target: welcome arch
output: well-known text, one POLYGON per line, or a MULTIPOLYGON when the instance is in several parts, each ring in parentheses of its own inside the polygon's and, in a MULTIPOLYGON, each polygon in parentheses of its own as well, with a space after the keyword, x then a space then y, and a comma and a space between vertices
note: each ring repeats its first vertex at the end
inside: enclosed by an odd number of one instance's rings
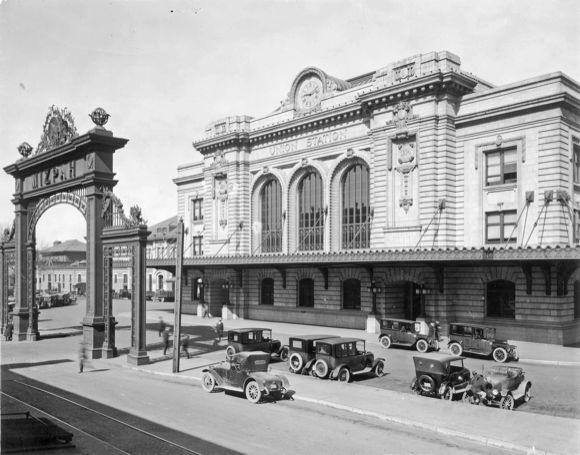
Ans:
POLYGON ((89 115, 96 126, 84 135, 78 135, 72 116, 67 110, 52 106, 47 115, 39 144, 35 150, 26 142, 17 147, 22 158, 3 169, 16 180, 12 202, 15 208, 15 217, 12 229, 4 235, 0 250, 2 254, 1 267, 2 325, 6 323, 7 303, 6 263, 13 257, 16 278, 14 289, 15 303, 13 311, 14 340, 38 341, 38 311, 35 304, 36 284, 35 274, 36 226, 39 219, 50 207, 65 203, 76 207, 86 219, 87 261, 86 311, 82 322, 84 341, 92 358, 110 357, 116 355, 114 331, 115 322, 111 312, 112 302, 111 281, 113 245, 130 246, 133 255, 132 330, 128 361, 132 363, 146 363, 148 359, 145 349, 145 250, 148 231, 137 206, 132 208, 130 218, 125 216, 120 202, 112 193, 117 182, 113 168, 113 156, 116 150, 123 148, 129 140, 115 137, 112 132, 103 128, 109 116, 103 109, 97 108, 89 115))

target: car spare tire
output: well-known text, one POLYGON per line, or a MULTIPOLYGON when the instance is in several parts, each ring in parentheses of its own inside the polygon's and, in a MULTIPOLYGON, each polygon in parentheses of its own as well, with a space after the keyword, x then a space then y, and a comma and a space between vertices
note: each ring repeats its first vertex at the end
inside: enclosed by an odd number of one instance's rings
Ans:
POLYGON ((423 375, 418 378, 418 383, 419 387, 423 392, 428 393, 433 393, 435 390, 435 382, 433 378, 427 375, 423 375))

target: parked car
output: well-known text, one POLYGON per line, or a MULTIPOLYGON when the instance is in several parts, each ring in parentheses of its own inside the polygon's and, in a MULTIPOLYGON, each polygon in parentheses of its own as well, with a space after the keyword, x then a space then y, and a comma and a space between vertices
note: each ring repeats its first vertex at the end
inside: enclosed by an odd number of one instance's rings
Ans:
POLYGON ((463 401, 473 404, 481 404, 489 406, 494 406, 508 410, 513 410, 516 402, 520 400, 527 403, 531 398, 531 389, 532 383, 525 379, 525 374, 522 368, 511 366, 501 366, 497 365, 490 368, 483 374, 474 373, 471 382, 463 396, 463 401))
POLYGON ((496 329, 492 327, 482 325, 461 323, 450 323, 448 348, 451 354, 458 356, 466 354, 475 354, 487 356, 492 356, 495 361, 502 363, 511 359, 515 361, 519 360, 519 357, 516 346, 510 344, 505 340, 496 339, 496 329))
POLYGON ((439 350, 439 324, 435 322, 429 324, 424 321, 416 321, 401 319, 393 319, 387 318, 381 320, 381 331, 379 336, 379 340, 382 346, 387 349, 394 345, 413 347, 419 352, 424 353, 430 350, 439 350))
POLYGON ((247 351, 262 351, 271 354, 281 355, 282 351, 282 345, 280 341, 272 339, 272 333, 271 329, 263 328, 242 328, 228 331, 228 345, 226 348, 226 358, 232 358, 235 353, 247 351))
MULTIPOLYGON (((299 374, 301 373, 308 374, 316 359, 315 348, 316 342, 323 339, 334 338, 336 335, 305 335, 303 336, 295 336, 289 338, 289 345, 284 347, 289 363, 289 370, 294 373, 299 374)), ((284 352, 281 357, 284 358, 284 352)))
POLYGON ((71 304, 72 300, 70 294, 71 293, 53 292, 45 293, 37 294, 36 302, 39 308, 50 308, 58 306, 65 306, 71 304))
POLYGON ((437 397, 448 400, 452 400, 459 394, 463 394, 467 389, 470 383, 471 377, 470 371, 464 367, 464 357, 447 355, 438 353, 431 353, 424 356, 414 356, 415 376, 411 383, 411 389, 416 393, 422 395, 437 397))
POLYGON ((202 381, 202 388, 209 393, 219 389, 236 391, 245 393, 246 398, 253 403, 259 402, 263 396, 269 396, 280 399, 284 398, 288 395, 289 381, 284 375, 268 373, 268 368, 270 360, 270 354, 263 352, 240 352, 228 359, 203 370, 202 381))
POLYGON ((317 341, 315 350, 316 354, 316 359, 311 371, 312 375, 321 378, 325 378, 336 379, 343 382, 350 382, 354 373, 361 373, 372 372, 378 376, 383 376, 386 360, 382 358, 375 359, 373 353, 366 351, 364 339, 335 337, 317 341))
POLYGON ((154 301, 163 302, 170 302, 174 301, 174 291, 163 290, 159 290, 155 292, 153 299, 154 301))

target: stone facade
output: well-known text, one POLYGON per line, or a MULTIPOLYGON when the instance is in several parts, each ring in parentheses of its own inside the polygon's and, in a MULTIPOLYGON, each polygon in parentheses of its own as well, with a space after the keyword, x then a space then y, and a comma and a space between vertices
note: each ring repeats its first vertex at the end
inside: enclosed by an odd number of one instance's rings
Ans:
POLYGON ((297 74, 288 96, 272 114, 256 119, 246 116, 230 117, 211 123, 194 146, 204 156, 201 162, 179 166, 176 180, 179 216, 184 218, 192 250, 186 251, 184 301, 206 300, 214 314, 225 303, 233 317, 362 328, 381 316, 435 319, 444 323, 465 319, 492 324, 507 338, 566 344, 580 342, 580 294, 578 216, 580 212, 580 85, 562 73, 553 73, 498 88, 461 69, 459 57, 444 51, 413 56, 358 77, 342 80, 311 67, 297 74), (313 174, 321 183, 320 197, 311 208, 315 222, 309 233, 305 226, 304 184, 313 174), (265 190, 274 181, 279 188, 279 231, 265 225, 265 190), (349 198, 365 204, 361 223, 348 227, 346 202, 349 198), (345 188, 354 168, 364 170, 363 193, 368 192, 368 202, 356 186, 345 188), (265 248, 265 237, 280 236, 276 248, 265 248), (313 231, 318 239, 313 250, 304 247, 313 231), (357 233, 349 237, 347 228, 357 233))

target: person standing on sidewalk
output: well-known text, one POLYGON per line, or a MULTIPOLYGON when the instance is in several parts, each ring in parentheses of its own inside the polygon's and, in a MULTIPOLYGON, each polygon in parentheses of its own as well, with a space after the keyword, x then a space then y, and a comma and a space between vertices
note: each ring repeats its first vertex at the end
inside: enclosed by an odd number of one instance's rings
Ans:
POLYGON ((223 335, 223 323, 221 317, 216 324, 215 328, 217 340, 217 342, 220 342, 223 335))
POLYGON ((189 360, 190 357, 188 349, 189 345, 189 336, 184 334, 183 336, 182 334, 182 340, 181 342, 182 350, 189 360))
POLYGON ((4 331, 4 336, 6 341, 11 341, 13 336, 13 327, 12 316, 9 317, 11 318, 9 318, 4 331))
POLYGON ((163 355, 166 355, 167 351, 167 350, 169 347, 169 340, 170 336, 169 327, 165 327, 165 329, 162 334, 163 340, 163 347, 164 345, 163 355))
POLYGON ((162 317, 160 315, 159 320, 158 335, 161 337, 166 328, 166 324, 162 317))
POLYGON ((87 359, 87 354, 86 345, 84 341, 81 341, 79 345, 79 350, 78 354, 79 358, 79 369, 78 373, 83 373, 84 365, 87 359))

